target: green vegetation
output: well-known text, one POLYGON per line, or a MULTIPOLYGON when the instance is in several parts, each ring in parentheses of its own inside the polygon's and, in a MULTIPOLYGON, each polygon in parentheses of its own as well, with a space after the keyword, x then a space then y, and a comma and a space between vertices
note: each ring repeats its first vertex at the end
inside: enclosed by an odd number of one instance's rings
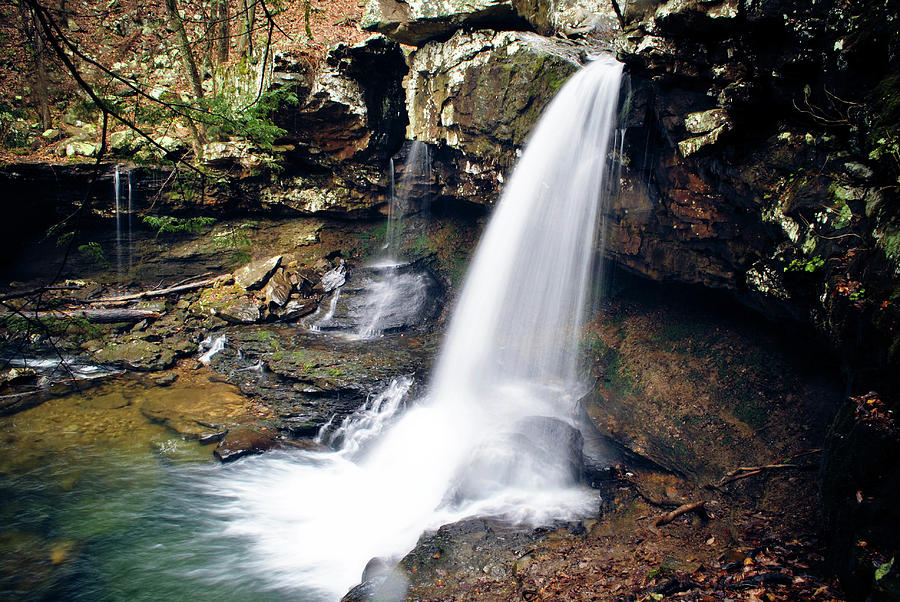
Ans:
POLYGON ((882 564, 878 567, 875 571, 874 577, 876 582, 882 580, 889 574, 893 567, 894 561, 894 556, 889 561, 882 564))
POLYGON ((156 236, 165 233, 184 233, 195 234, 200 232, 205 228, 210 226, 216 221, 215 218, 206 217, 179 218, 171 216, 158 216, 146 215, 141 218, 144 223, 156 231, 156 236))
POLYGON ((797 258, 791 261, 783 270, 788 273, 793 272, 798 272, 813 273, 825 265, 825 260, 821 257, 816 256, 808 258, 797 258))
POLYGON ((896 231, 890 233, 884 234, 879 241, 879 245, 883 250, 887 259, 894 263, 895 266, 900 266, 900 231, 896 231))
POLYGON ((895 73, 884 78, 876 88, 872 114, 876 116, 872 129, 870 159, 890 161, 894 170, 900 170, 900 125, 900 74, 895 73))
POLYGON ((284 88, 279 88, 273 91, 263 92, 255 103, 241 107, 234 97, 225 93, 202 98, 201 108, 208 116, 207 136, 211 140, 225 140, 231 137, 241 137, 249 140, 259 147, 269 149, 277 138, 284 134, 284 130, 274 124, 271 117, 279 107, 296 105, 298 101, 296 93, 284 88))
POLYGON ((106 258, 99 243, 93 241, 76 247, 78 251, 92 260, 96 263, 106 268, 110 268, 110 263, 106 258))
POLYGON ((244 223, 237 227, 213 234, 213 243, 216 248, 222 250, 230 250, 232 255, 231 260, 236 264, 248 263, 251 259, 252 242, 245 230, 255 227, 255 224, 244 223))

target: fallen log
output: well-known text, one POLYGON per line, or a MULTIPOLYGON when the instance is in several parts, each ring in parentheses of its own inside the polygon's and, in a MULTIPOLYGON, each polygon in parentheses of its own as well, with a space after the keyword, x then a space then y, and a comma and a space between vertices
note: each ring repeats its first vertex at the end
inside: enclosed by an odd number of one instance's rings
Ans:
POLYGON ((139 309, 103 308, 91 309, 58 310, 50 311, 29 311, 14 313, 2 313, 0 317, 5 318, 16 316, 39 321, 48 320, 64 320, 83 319, 90 322, 103 323, 136 322, 145 319, 159 318, 161 314, 155 311, 139 309))
POLYGON ((700 501, 698 502, 688 503, 681 506, 672 511, 665 514, 657 518, 653 523, 653 527, 658 527, 670 523, 680 516, 690 512, 700 512, 704 511, 705 501, 700 501))
POLYGON ((213 278, 186 284, 181 284, 165 288, 117 296, 86 300, 85 303, 90 304, 106 304, 119 303, 185 292, 212 285, 229 282, 233 277, 231 274, 223 274, 213 278))

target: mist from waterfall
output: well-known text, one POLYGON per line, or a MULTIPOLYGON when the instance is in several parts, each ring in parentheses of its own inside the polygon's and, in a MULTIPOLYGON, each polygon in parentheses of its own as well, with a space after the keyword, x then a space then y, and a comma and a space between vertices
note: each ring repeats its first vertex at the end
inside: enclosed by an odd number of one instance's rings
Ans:
POLYGON ((243 549, 230 553, 207 577, 213 580, 234 580, 251 573, 266 580, 274 591, 299 592, 313 599, 337 599, 357 582, 370 557, 398 558, 412 548, 422 531, 470 516, 492 516, 535 526, 596 513, 597 495, 581 483, 572 452, 580 453, 580 438, 569 437, 574 406, 583 389, 578 377, 578 342, 597 250, 597 236, 622 66, 603 56, 574 75, 545 111, 503 193, 476 252, 425 397, 408 399, 410 382, 398 381, 335 429, 337 450, 332 452, 276 452, 221 468, 229 483, 225 492, 214 478, 204 484, 214 496, 215 530, 241 539, 243 549))

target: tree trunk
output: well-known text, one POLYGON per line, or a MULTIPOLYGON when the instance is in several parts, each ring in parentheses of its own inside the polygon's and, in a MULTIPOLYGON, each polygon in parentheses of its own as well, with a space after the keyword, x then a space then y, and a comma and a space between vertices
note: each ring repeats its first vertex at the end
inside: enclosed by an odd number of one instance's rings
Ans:
MULTIPOLYGON (((201 100, 204 94, 201 79, 195 58, 179 12, 177 0, 165 0, 165 8, 172 27, 177 39, 177 43, 182 57, 182 62, 196 100, 201 100)), ((198 121, 188 124, 195 138, 194 145, 196 154, 201 155, 202 145, 206 143, 205 128, 203 123, 198 121)))
POLYGON ((218 47, 217 58, 220 65, 224 64, 228 61, 231 37, 230 18, 228 0, 219 0, 217 14, 218 47))
MULTIPOLYGON (((152 310, 130 309, 91 309, 45 311, 26 311, 21 314, 30 319, 43 320, 51 319, 52 320, 83 319, 90 322, 105 323, 135 322, 150 318, 159 318, 161 314, 152 310)), ((4 313, 0 317, 6 318, 16 314, 4 313)))
POLYGON ((256 0, 241 0, 241 5, 243 32, 239 42, 239 51, 242 52, 246 51, 246 56, 251 57, 254 51, 253 42, 253 31, 255 26, 256 8, 256 0))
POLYGON ((49 86, 49 78, 46 63, 46 45, 36 15, 25 6, 21 4, 23 26, 33 47, 33 58, 35 73, 34 84, 37 107, 40 114, 43 129, 48 129, 51 125, 51 120, 49 102, 50 97, 49 86))

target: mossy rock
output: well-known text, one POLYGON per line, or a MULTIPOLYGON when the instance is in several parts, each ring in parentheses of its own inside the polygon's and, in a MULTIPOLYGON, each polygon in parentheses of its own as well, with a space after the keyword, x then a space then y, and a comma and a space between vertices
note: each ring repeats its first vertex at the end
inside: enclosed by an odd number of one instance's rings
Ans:
POLYGON ((143 371, 156 371, 168 369, 174 364, 176 353, 168 345, 155 343, 139 339, 133 339, 125 342, 109 344, 97 351, 94 357, 98 362, 120 366, 143 371))

